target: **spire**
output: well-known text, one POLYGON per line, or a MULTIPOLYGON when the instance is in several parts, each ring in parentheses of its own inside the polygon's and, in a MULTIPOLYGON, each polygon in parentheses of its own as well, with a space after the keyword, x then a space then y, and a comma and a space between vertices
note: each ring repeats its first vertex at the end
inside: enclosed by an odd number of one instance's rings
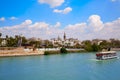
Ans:
POLYGON ((66 39, 66 35, 64 31, 64 36, 63 37, 65 41, 66 39))

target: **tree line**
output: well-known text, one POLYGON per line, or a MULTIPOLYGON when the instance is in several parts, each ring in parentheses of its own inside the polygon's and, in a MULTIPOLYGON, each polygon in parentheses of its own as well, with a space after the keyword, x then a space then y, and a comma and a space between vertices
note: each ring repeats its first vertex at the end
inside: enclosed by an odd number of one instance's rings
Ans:
MULTIPOLYGON (((95 43, 92 39, 92 41, 88 40, 85 40, 80 43, 82 44, 77 44, 73 46, 63 46, 66 48, 81 48, 85 49, 85 50, 90 52, 91 51, 101 51, 102 49, 115 48, 120 48, 120 40, 114 39, 111 39, 107 40, 101 40, 101 42, 98 40, 97 39, 95 43)), ((21 45, 24 46, 27 44, 28 45, 34 46, 36 48, 43 48, 41 47, 48 48, 55 48, 56 46, 54 46, 50 40, 32 40, 28 39, 24 36, 15 35, 14 37, 13 37, 6 35, 5 39, 6 41, 6 45, 2 46, 3 45, 0 45, 0 47, 18 47, 18 43, 21 38, 22 40, 22 41, 21 45)), ((2 39, 3 40, 1 36, 2 36, 2 33, 0 33, 0 44, 2 43, 2 39)), ((56 47, 63 47, 61 45, 59 46, 56 47)))
POLYGON ((109 50, 107 49, 114 48, 120 48, 120 40, 112 39, 108 39, 110 40, 102 40, 99 44, 97 43, 93 43, 93 42, 89 40, 81 42, 83 43, 83 47, 85 50, 90 52, 91 51, 100 51, 104 49, 109 50))

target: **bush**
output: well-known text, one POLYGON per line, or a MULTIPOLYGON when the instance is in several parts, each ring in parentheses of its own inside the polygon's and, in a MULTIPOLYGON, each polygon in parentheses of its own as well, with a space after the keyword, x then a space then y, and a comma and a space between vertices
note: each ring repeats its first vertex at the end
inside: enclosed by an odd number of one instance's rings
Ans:
POLYGON ((85 46, 85 50, 89 52, 93 52, 100 51, 101 50, 99 45, 95 44, 93 44, 89 43, 91 44, 86 44, 85 46))
POLYGON ((47 50, 46 52, 45 50, 44 55, 46 55, 50 54, 47 50))
POLYGON ((66 48, 62 47, 60 50, 60 53, 67 53, 67 52, 66 48))
POLYGON ((44 55, 56 54, 59 54, 61 52, 59 51, 46 51, 45 50, 44 55))

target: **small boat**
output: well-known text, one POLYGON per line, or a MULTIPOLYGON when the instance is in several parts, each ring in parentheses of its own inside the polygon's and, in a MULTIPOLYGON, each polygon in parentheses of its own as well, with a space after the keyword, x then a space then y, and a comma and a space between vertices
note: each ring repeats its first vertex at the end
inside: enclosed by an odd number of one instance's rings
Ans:
POLYGON ((118 58, 116 51, 105 51, 103 52, 98 52, 96 55, 96 59, 100 60, 104 60, 109 59, 118 58))

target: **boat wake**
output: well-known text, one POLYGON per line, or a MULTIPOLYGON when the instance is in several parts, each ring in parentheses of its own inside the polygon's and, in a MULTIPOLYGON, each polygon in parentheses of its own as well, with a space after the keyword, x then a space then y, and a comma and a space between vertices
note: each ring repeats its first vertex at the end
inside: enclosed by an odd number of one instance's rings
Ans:
POLYGON ((117 57, 117 59, 120 59, 120 57, 117 57))
POLYGON ((103 60, 91 59, 89 60, 94 61, 101 61, 103 60))

